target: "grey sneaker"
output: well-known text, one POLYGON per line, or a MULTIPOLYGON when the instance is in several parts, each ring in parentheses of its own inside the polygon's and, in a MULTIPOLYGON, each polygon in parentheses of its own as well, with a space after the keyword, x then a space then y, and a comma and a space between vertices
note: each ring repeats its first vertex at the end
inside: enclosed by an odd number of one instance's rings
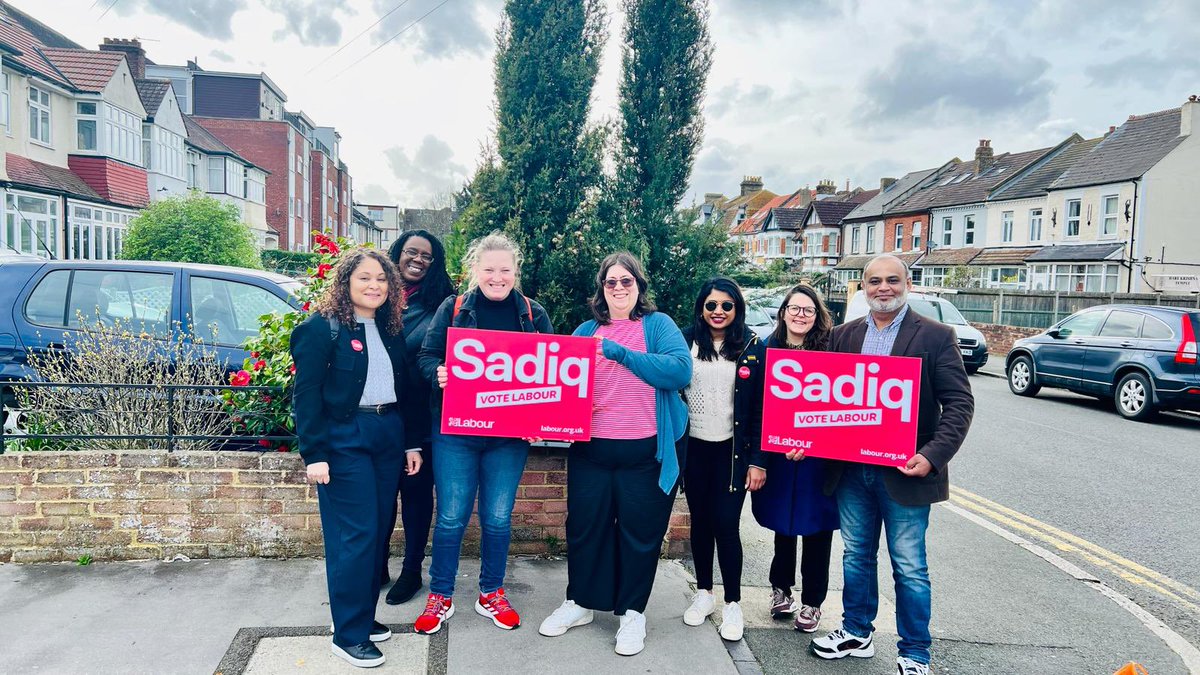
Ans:
POLYGON ((803 605, 797 614, 794 621, 794 629, 801 632, 810 633, 816 632, 822 615, 820 608, 812 606, 803 605))
POLYGON ((778 588, 772 588, 770 611, 773 619, 781 619, 789 616, 797 611, 797 606, 793 598, 790 593, 778 588))
POLYGON ((921 663, 905 657, 899 657, 897 660, 897 671, 898 675, 929 675, 930 671, 929 665, 921 663))

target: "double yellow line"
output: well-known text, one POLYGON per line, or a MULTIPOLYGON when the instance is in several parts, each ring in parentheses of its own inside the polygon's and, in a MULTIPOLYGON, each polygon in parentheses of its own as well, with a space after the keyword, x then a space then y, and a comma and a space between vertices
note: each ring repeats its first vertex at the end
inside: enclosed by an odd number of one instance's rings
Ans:
POLYGON ((1171 600, 1192 612, 1200 614, 1200 592, 1167 576, 1121 556, 1082 538, 958 487, 952 487, 950 502, 1021 535, 1063 552, 1072 553, 1128 582, 1153 591, 1171 600))

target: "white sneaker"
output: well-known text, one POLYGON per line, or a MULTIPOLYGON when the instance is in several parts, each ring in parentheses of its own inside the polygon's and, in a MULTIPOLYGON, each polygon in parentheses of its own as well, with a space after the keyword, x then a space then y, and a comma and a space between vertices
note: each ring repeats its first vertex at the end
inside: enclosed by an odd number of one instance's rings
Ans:
POLYGON ((540 624, 539 633, 544 636, 551 637, 561 636, 574 627, 590 624, 594 619, 594 614, 592 610, 581 607, 571 600, 567 600, 540 624))
POLYGON ((898 657, 897 662, 897 671, 898 675, 929 675, 930 671, 930 667, 926 664, 920 663, 906 657, 898 657))
POLYGON ((742 639, 744 630, 744 625, 743 612, 738 602, 729 602, 724 605, 722 616, 722 621, 719 632, 722 638, 728 641, 737 641, 742 639))
POLYGON ((646 632, 646 623, 644 614, 631 610, 627 610, 626 614, 621 617, 619 629, 616 636, 616 643, 615 652, 620 655, 631 656, 638 654, 644 649, 644 643, 646 632))
POLYGON ((683 620, 686 625, 693 626, 700 626, 715 610, 715 599, 712 591, 698 590, 691 604, 683 614, 683 620))

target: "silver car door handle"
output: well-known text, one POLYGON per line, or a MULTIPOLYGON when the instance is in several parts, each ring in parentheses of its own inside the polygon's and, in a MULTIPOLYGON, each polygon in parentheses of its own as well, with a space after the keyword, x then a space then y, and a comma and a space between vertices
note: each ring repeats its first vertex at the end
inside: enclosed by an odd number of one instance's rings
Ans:
POLYGON ((1124 341, 1120 343, 1120 346, 1128 348, 1134 346, 1134 343, 1128 341, 1124 341))

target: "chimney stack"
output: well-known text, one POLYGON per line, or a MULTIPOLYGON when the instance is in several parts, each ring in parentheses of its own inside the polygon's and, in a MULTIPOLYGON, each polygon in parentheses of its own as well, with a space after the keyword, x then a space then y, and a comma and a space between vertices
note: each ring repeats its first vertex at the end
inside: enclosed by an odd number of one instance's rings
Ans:
POLYGON ((134 79, 145 79, 145 67, 146 61, 145 52, 138 39, 104 38, 103 44, 98 48, 102 51, 117 52, 124 53, 130 70, 134 79))
POLYGON ((1180 114, 1180 136, 1188 136, 1200 131, 1200 98, 1196 95, 1191 95, 1185 103, 1181 105, 1180 114))
POLYGON ((823 195, 834 195, 836 192, 836 185, 832 180, 826 179, 820 181, 817 186, 816 191, 818 198, 823 195))
POLYGON ((976 170, 975 171, 976 175, 980 175, 986 171, 994 162, 994 154, 988 139, 981 139, 975 153, 976 170))
POLYGON ((755 193, 763 189, 763 184, 761 176, 745 176, 740 185, 740 195, 744 196, 755 193))
POLYGON ((897 179, 892 177, 884 177, 880 179, 880 189, 881 191, 885 190, 892 185, 896 183, 897 179))

